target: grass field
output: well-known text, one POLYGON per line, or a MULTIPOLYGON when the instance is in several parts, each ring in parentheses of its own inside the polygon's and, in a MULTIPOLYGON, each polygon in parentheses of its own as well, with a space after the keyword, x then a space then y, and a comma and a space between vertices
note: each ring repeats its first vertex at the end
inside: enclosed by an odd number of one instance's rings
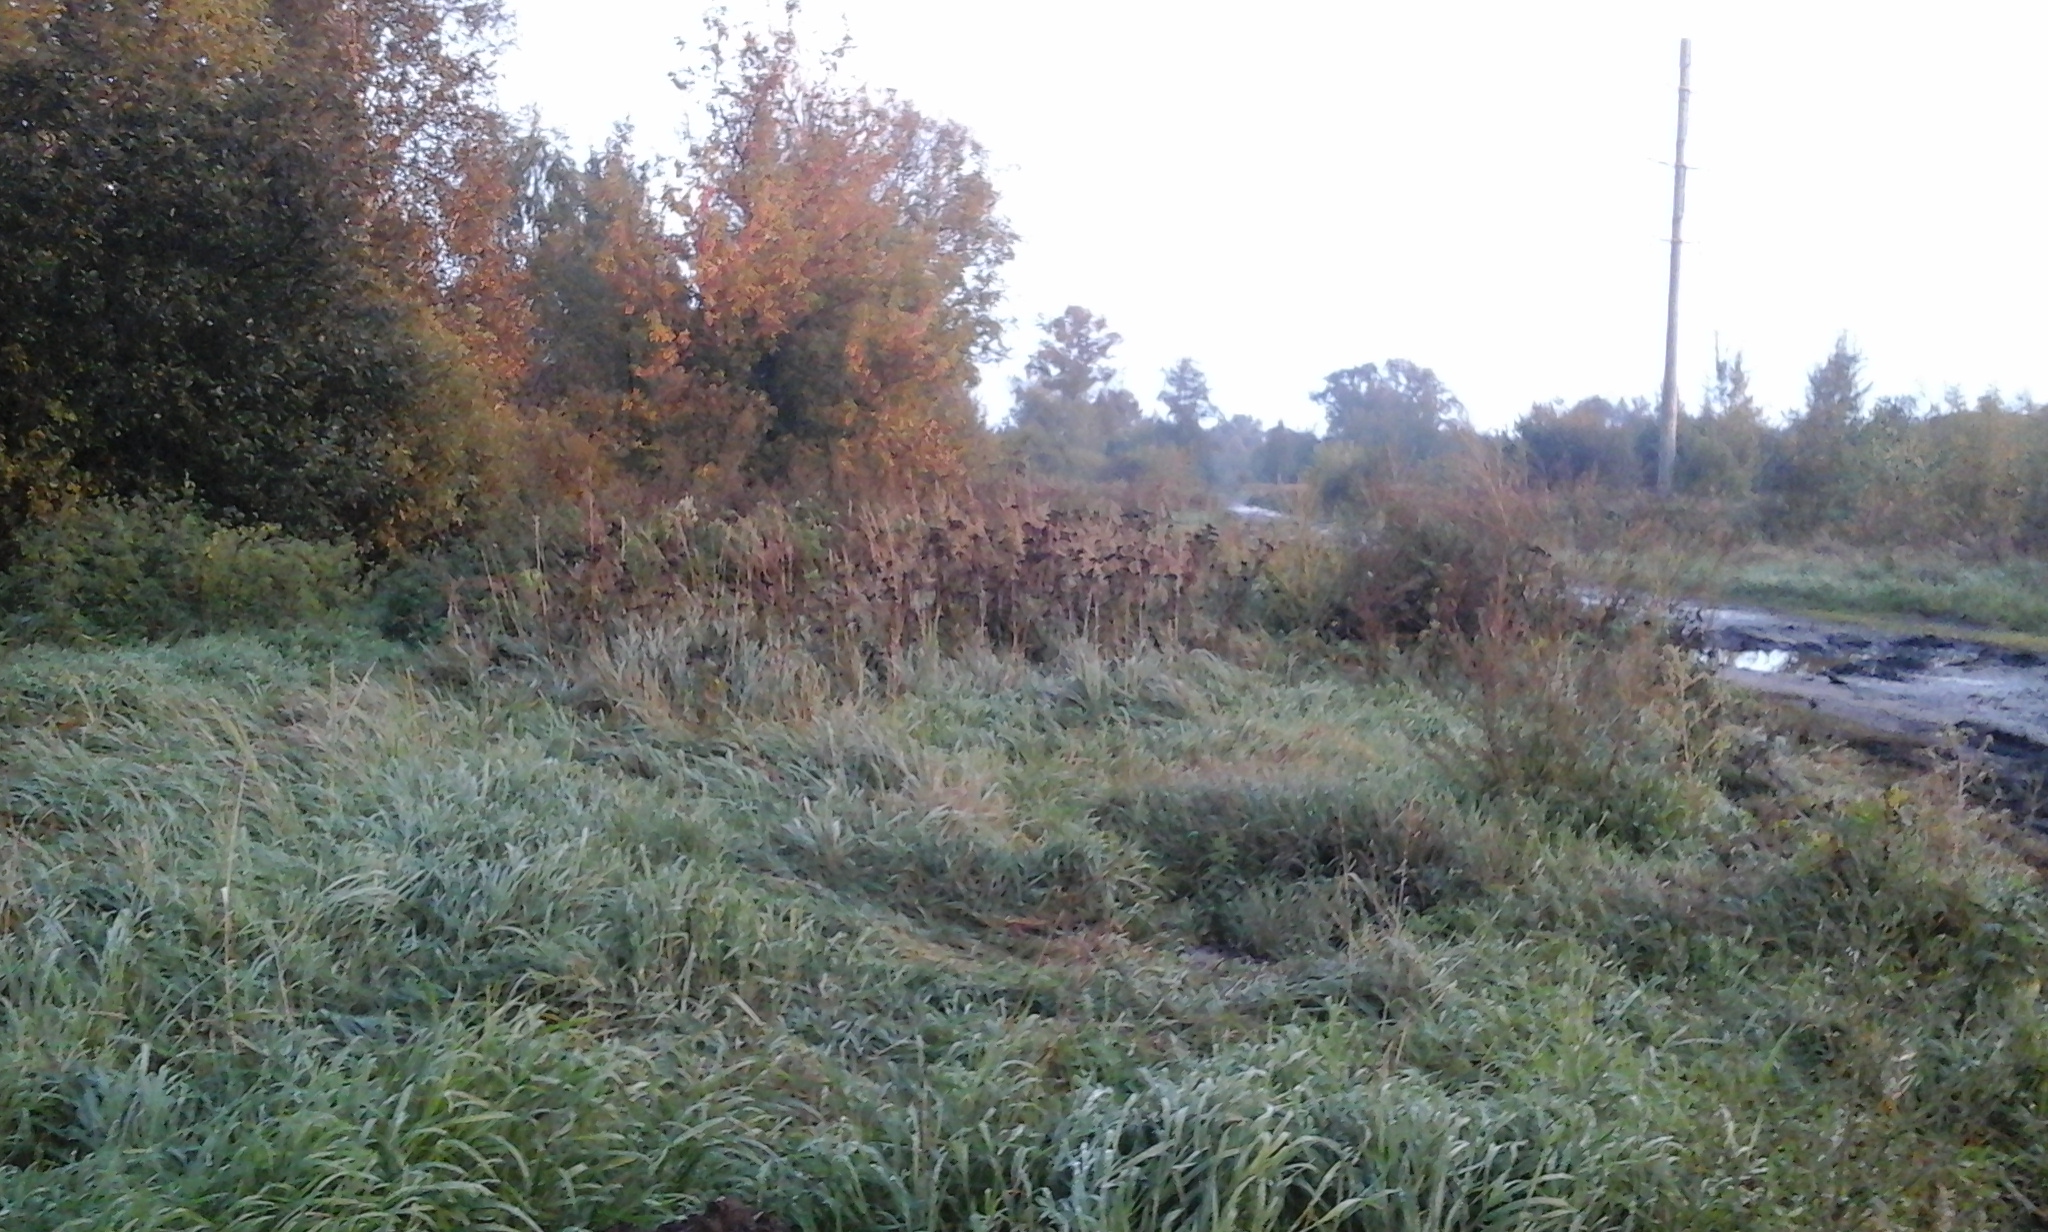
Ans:
POLYGON ((647 1226, 733 1194, 807 1229, 2025 1228, 2048 1195, 2042 1116, 2048 1033, 2038 978, 2048 943, 2039 879, 1941 773, 1886 783, 1848 755, 1772 737, 1656 645, 1482 653, 1453 674, 1262 637, 1209 651, 1065 649, 1037 663, 993 652, 904 650, 883 687, 805 712, 681 721, 541 689, 518 673, 363 639, 241 636, 115 649, 15 648, 0 670, 0 1227, 42 1229, 557 1229, 647 1226))

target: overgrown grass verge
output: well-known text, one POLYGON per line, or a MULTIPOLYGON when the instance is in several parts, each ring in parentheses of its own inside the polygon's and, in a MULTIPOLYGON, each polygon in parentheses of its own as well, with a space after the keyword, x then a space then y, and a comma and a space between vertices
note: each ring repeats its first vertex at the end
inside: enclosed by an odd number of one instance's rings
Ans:
POLYGON ((17 649, 0 661, 0 1227, 574 1229, 650 1224, 725 1193, 811 1229, 2019 1227, 2048 1196, 2040 1121, 2048 1037, 2038 978, 2047 940, 2037 879, 1940 778, 1880 784, 1699 707, 1698 684, 1650 662, 1615 680, 1584 645, 1445 669, 1395 657, 1369 673, 1307 643, 1245 643, 1229 657, 1191 649, 903 652, 886 667, 891 689, 808 696, 797 706, 658 714, 537 697, 520 665, 334 669, 316 655, 236 636, 119 650, 17 649))
MULTIPOLYGON (((1961 547, 1873 548, 1824 541, 1799 545, 1768 544, 1739 535, 1734 528, 1672 526, 1637 508, 1605 528, 1572 521, 1568 504, 1551 508, 1552 535, 1566 570, 1580 583, 1614 593, 1650 594, 1675 599, 1751 605, 1821 617, 1876 618, 1893 624, 1926 622, 1930 627, 1971 628, 2035 637, 2048 636, 2048 562, 2021 554, 1990 556, 1961 547)), ((1687 511, 1682 507, 1666 512, 1676 520, 1687 511)))
POLYGON ((1997 561, 1974 561, 1931 553, 1876 553, 1851 550, 1830 551, 1762 549, 1747 551, 1729 562, 1719 586, 1720 593, 1732 599, 1781 608, 1915 618, 1967 624, 2034 635, 2048 635, 2048 563, 2021 556, 1997 561))

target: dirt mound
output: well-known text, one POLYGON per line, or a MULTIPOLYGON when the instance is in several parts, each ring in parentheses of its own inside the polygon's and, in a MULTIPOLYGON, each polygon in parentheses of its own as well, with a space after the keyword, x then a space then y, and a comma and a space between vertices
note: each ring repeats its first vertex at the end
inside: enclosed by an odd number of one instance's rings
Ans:
POLYGON ((790 1232, 789 1226, 776 1216, 758 1211, 732 1198, 720 1198, 711 1202, 700 1214, 687 1218, 665 1222, 649 1229, 637 1229, 627 1225, 617 1225, 610 1232, 790 1232))

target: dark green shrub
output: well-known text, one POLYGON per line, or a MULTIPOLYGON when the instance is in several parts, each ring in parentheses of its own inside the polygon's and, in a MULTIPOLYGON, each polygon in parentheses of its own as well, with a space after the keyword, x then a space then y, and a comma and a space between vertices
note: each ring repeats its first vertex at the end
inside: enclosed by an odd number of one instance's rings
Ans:
POLYGON ((19 537, 19 560, 0 583, 0 593, 13 632, 65 640, 158 638, 218 630, 275 627, 337 620, 358 598, 361 566, 353 546, 294 539, 269 526, 226 526, 207 519, 188 504, 103 501, 76 505, 19 537))
POLYGON ((369 601, 370 617, 378 631, 394 641, 423 644, 437 640, 445 630, 449 608, 448 595, 461 571, 461 562, 437 558, 412 558, 381 572, 372 588, 369 601))

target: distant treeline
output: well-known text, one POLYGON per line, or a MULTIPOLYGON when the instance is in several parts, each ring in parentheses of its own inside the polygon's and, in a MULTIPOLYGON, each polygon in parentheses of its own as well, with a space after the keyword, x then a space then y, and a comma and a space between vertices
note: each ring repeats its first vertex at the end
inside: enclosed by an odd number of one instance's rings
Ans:
MULTIPOLYGON (((1082 308, 1046 323, 1046 337, 1016 389, 1012 423, 997 435, 1016 462, 1039 473, 1077 479, 1205 483, 1226 498, 1256 485, 1295 485, 1297 498, 1326 513, 1370 503, 1378 481, 1396 475, 1412 478, 1456 459, 1483 458, 1545 490, 1600 494, 1648 493, 1654 484, 1661 418, 1649 400, 1595 398, 1535 405, 1505 433, 1481 434, 1471 428, 1462 405, 1433 370, 1399 359, 1333 372, 1312 397, 1325 413, 1322 434, 1224 416, 1211 404, 1201 371, 1186 359, 1167 374, 1158 414, 1147 416, 1104 361, 1118 337, 1082 308)), ((1960 542, 1995 548, 2034 548, 2048 543, 2048 406, 1990 391, 1973 400, 1952 389, 1939 403, 1869 394, 1861 357, 1844 338, 1809 374, 1804 405, 1772 414, 1755 401, 1741 355, 1717 361, 1714 383, 1696 410, 1681 411, 1675 481, 1681 501, 1713 507, 1734 529, 1775 538, 1833 537, 1875 543, 1960 542)))
MULTIPOLYGON (((1804 405, 1771 413, 1755 402, 1740 355, 1716 362, 1716 378, 1698 410, 1680 418, 1675 482, 1682 496, 1718 505, 1742 528, 1775 538, 1796 539, 1820 535, 1873 544, 1960 543, 1995 549, 2048 546, 2048 406, 1988 391, 1973 400, 1954 388, 1934 404, 1909 396, 1871 396, 1861 357, 1844 338, 1808 375, 1804 405)), ((1500 443, 1505 452, 1545 486, 1643 491, 1653 483, 1659 424, 1656 409, 1641 398, 1617 403, 1595 398, 1532 408, 1500 443)))

